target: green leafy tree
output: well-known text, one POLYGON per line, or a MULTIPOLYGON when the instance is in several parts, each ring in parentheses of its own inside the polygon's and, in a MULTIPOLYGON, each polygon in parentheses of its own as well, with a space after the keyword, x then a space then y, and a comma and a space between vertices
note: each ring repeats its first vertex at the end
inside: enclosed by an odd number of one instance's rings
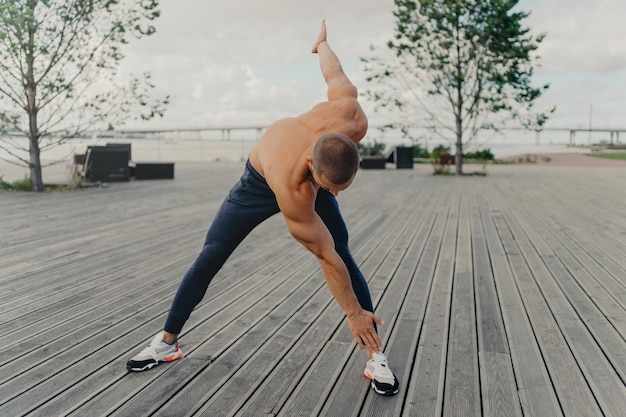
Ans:
POLYGON ((130 40, 152 35, 155 31, 153 21, 159 17, 158 0, 0 0, 0 148, 13 157, 8 160, 29 167, 33 191, 43 191, 41 152, 56 146, 89 130, 110 129, 131 119, 149 119, 162 113, 168 100, 149 99, 149 91, 153 88, 148 72, 130 79, 127 84, 119 81, 118 69, 124 57, 123 48, 130 40))
POLYGON ((386 54, 375 54, 370 58, 362 58, 369 80, 376 85, 365 93, 377 103, 377 110, 385 108, 401 115, 393 125, 407 132, 410 127, 421 126, 432 129, 456 145, 456 173, 462 175, 462 162, 463 146, 473 140, 480 129, 498 129, 507 120, 518 120, 527 128, 540 129, 554 109, 543 112, 534 112, 533 105, 548 85, 535 88, 530 83, 534 71, 533 64, 538 58, 534 54, 545 35, 532 36, 521 22, 530 14, 515 10, 518 0, 395 0, 395 38, 386 44, 386 54))

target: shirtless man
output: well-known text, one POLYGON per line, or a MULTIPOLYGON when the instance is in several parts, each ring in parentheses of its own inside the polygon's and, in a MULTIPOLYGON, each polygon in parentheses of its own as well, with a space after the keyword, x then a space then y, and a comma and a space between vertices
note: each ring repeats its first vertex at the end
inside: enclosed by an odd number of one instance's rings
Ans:
POLYGON ((349 328, 359 346, 367 355, 365 375, 372 380, 371 385, 376 392, 383 395, 395 395, 399 388, 398 380, 388 367, 376 329, 376 324, 384 324, 375 316, 367 284, 348 249, 348 234, 334 197, 351 184, 358 169, 359 157, 356 143, 366 135, 367 119, 357 100, 357 90, 344 73, 339 61, 326 40, 325 21, 311 52, 318 54, 321 70, 328 87, 328 101, 316 105, 309 111, 297 117, 282 119, 270 125, 250 154, 243 176, 230 192, 217 213, 208 232, 202 251, 181 282, 168 316, 163 332, 157 334, 148 347, 128 361, 127 368, 131 371, 144 371, 163 361, 173 361, 182 357, 177 338, 195 306, 201 301, 211 280, 237 246, 253 228, 272 215, 281 212, 291 235, 317 257, 329 289, 346 314, 349 328))

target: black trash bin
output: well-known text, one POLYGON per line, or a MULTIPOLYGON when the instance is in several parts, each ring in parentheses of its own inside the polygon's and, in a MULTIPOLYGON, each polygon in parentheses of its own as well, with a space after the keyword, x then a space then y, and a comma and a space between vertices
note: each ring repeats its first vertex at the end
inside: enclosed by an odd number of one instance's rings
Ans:
POLYGON ((413 147, 399 147, 401 146, 395 148, 395 161, 397 169, 413 169, 413 147))

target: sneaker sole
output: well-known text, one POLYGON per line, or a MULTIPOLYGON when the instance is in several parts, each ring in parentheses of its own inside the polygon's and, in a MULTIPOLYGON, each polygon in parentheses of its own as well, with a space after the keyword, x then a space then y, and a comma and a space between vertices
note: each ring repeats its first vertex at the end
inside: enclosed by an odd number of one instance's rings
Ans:
POLYGON ((380 395, 387 396, 392 396, 396 395, 399 392, 399 388, 394 390, 385 391, 377 389, 377 388, 372 380, 371 385, 372 389, 378 394, 380 395))
POLYGON ((150 363, 140 368, 138 368, 132 367, 127 365, 127 370, 130 371, 136 372, 140 372, 151 369, 153 367, 157 365, 158 365, 158 361, 157 363, 150 363))
POLYGON ((182 358, 183 356, 182 352, 179 349, 179 351, 156 362, 149 363, 140 368, 138 367, 132 367, 127 365, 127 370, 135 372, 140 372, 148 370, 156 366, 161 362, 171 362, 182 358))
POLYGON ((182 352, 179 350, 171 355, 159 361, 168 362, 169 362, 177 360, 182 358, 183 356, 182 352))
POLYGON ((372 388, 377 394, 385 396, 392 396, 396 395, 399 391, 399 387, 393 390, 383 391, 385 390, 379 390, 375 385, 373 380, 373 376, 366 370, 364 372, 364 376, 371 380, 372 380, 371 385, 372 388))

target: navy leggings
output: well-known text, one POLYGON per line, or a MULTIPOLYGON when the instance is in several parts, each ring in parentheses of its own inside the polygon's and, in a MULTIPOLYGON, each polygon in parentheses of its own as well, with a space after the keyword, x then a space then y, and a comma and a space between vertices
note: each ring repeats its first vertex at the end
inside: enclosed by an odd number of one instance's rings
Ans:
MULTIPOLYGON (((248 161, 241 179, 230 191, 217 213, 208 231, 203 248, 195 261, 184 277, 178 289, 163 330, 173 334, 179 334, 192 311, 204 296, 212 279, 235 249, 254 228, 268 218, 280 211, 274 194, 263 177, 254 169, 248 161)), ((335 242, 335 249, 344 262, 350 274, 353 289, 362 309, 374 312, 367 284, 352 256, 348 247, 348 233, 335 197, 327 191, 319 189, 315 204, 315 210, 328 228, 335 242)))

